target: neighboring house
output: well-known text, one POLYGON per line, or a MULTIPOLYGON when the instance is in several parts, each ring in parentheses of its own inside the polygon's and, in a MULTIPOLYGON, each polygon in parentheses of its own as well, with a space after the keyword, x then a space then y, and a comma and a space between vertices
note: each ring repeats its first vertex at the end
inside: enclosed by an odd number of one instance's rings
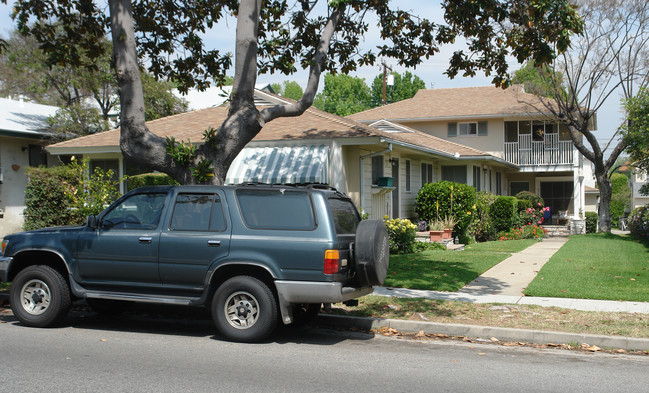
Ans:
POLYGON ((641 187, 646 184, 649 180, 646 172, 633 166, 630 162, 627 162, 619 168, 618 172, 622 173, 628 176, 629 180, 629 185, 631 193, 631 204, 630 208, 633 209, 649 204, 649 195, 642 195, 640 192, 641 187))
MULTIPOLYGON (((583 218, 583 211, 596 209, 596 201, 591 165, 574 147, 567 128, 557 123, 549 114, 538 110, 544 107, 536 96, 524 92, 523 85, 516 85, 504 90, 493 87, 478 87, 420 90, 413 98, 351 115, 349 118, 371 126, 376 126, 386 122, 411 128, 446 141, 481 150, 509 165, 504 169, 499 171, 486 160, 478 160, 471 162, 437 162, 432 180, 451 180, 473 185, 478 190, 495 191, 507 195, 515 195, 521 191, 529 191, 540 195, 551 209, 550 223, 555 224, 583 218), (586 188, 588 184, 589 198, 586 202, 586 188)), ((581 232, 581 221, 578 226, 575 230, 581 232)))
MULTIPOLYGON (((518 171, 518 166, 490 153, 431 135, 408 127, 385 121, 377 122, 373 127, 310 107, 302 116, 276 119, 265 125, 260 133, 236 158, 227 175, 227 183, 255 182, 278 183, 299 183, 314 182, 328 184, 350 195, 359 209, 374 218, 391 217, 415 217, 414 206, 417 193, 423 183, 439 180, 442 169, 457 175, 457 181, 472 180, 472 173, 453 172, 453 168, 468 167, 479 168, 479 178, 490 176, 480 188, 490 190, 497 194, 506 194, 505 174, 518 171)), ((91 159, 91 165, 113 170, 121 176, 141 173, 140 169, 125 162, 119 148, 119 130, 111 130, 102 133, 78 138, 48 146, 48 151, 55 155, 82 155, 91 159)), ((174 136, 177 141, 202 142, 202 132, 209 127, 218 128, 226 117, 229 108, 222 106, 192 111, 148 122, 149 129, 158 136, 174 136)), ((286 99, 257 89, 256 100, 260 103, 287 103, 286 99)))
POLYGON ((47 165, 47 153, 42 149, 52 135, 48 130, 46 119, 56 113, 58 107, 37 104, 4 98, 0 98, 0 237, 22 230, 23 220, 23 212, 25 208, 25 192, 27 184, 27 176, 24 169, 31 166, 47 165))

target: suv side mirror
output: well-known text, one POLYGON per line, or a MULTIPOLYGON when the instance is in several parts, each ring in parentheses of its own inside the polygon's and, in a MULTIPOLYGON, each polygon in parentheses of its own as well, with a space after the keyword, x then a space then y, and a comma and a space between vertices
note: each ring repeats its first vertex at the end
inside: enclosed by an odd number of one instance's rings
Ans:
POLYGON ((95 215, 92 215, 92 214, 87 217, 87 226, 90 228, 96 228, 97 222, 95 215))

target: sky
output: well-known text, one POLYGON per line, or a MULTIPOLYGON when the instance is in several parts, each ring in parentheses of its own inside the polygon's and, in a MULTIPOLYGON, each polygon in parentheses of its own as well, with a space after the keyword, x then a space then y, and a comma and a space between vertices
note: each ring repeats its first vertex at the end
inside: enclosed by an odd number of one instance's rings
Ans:
MULTIPOLYGON (((491 78, 487 77, 480 73, 475 77, 471 78, 458 76, 454 79, 448 78, 444 73, 448 65, 448 60, 457 46, 442 46, 440 52, 410 71, 425 81, 427 89, 480 86, 486 86, 491 84, 491 78)), ((598 112, 598 128, 597 137, 602 148, 613 134, 622 120, 622 113, 619 98, 613 95, 598 112)), ((236 18, 230 17, 221 22, 203 38, 207 46, 234 53, 234 42, 236 22, 236 18)), ((442 15, 441 4, 437 1, 423 0, 392 0, 392 4, 404 10, 409 10, 421 16, 437 22, 442 22, 442 15)), ((306 71, 301 71, 289 76, 282 74, 269 75, 267 74, 259 75, 257 83, 280 83, 286 80, 294 80, 302 86, 306 86, 308 75, 306 71)), ((7 37, 9 32, 13 30, 14 24, 10 17, 11 11, 11 5, 0 4, 0 35, 7 37)), ((376 75, 383 71, 378 64, 374 66, 363 67, 350 74, 364 79, 369 86, 376 75)), ((374 47, 381 42, 377 28, 371 28, 362 44, 366 48, 374 47)), ((392 59, 385 59, 387 65, 392 67, 393 71, 403 73, 406 69, 397 65, 396 61, 392 59)), ((521 67, 516 61, 512 60, 509 65, 512 72, 521 67)), ((323 80, 321 79, 319 89, 323 88, 323 80)))

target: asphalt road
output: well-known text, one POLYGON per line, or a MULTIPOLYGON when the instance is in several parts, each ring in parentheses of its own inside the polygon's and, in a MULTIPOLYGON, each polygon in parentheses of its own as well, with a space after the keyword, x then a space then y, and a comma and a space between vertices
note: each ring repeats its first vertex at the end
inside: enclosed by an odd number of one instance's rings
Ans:
POLYGON ((590 392, 645 391, 649 385, 649 357, 497 346, 445 341, 410 341, 368 334, 312 328, 296 329, 282 328, 270 341, 259 344, 241 344, 224 341, 216 334, 211 322, 198 315, 101 317, 89 312, 72 315, 64 327, 53 329, 25 328, 8 315, 0 313, 0 392, 339 392, 520 392, 590 392))

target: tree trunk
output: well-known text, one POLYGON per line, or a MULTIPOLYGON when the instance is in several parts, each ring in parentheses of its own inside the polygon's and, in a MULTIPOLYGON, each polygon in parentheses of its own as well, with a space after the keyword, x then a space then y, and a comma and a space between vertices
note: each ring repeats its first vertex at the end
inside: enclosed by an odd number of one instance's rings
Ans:
POLYGON ((611 225, 610 206, 612 195, 612 187, 611 182, 606 173, 596 175, 597 181, 599 187, 600 195, 598 217, 598 232, 611 232, 611 225))

